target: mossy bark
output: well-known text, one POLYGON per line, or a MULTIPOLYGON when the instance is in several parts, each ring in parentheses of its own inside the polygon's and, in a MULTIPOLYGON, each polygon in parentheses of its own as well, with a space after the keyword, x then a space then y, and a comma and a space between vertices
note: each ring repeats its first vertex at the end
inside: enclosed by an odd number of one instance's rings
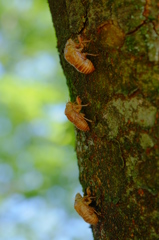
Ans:
POLYGON ((81 97, 83 104, 89 103, 88 107, 83 110, 87 118, 93 121, 90 125, 90 131, 86 133, 76 129, 76 149, 81 183, 84 191, 89 186, 96 199, 94 206, 99 213, 99 223, 92 227, 93 235, 95 240, 136 239, 159 239, 159 123, 159 4, 154 0, 115 0, 104 1, 100 0, 48 0, 58 41, 58 49, 62 66, 67 80, 71 101, 75 101, 76 95, 81 97), (64 49, 66 42, 69 38, 76 39, 78 34, 82 34, 84 38, 91 41, 86 47, 85 51, 99 55, 95 57, 87 56, 93 63, 96 70, 87 76, 79 72, 64 59, 64 49))

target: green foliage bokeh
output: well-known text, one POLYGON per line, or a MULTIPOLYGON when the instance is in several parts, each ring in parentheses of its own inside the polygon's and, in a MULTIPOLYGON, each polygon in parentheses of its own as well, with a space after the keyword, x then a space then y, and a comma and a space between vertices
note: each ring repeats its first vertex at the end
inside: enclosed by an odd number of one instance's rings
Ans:
POLYGON ((75 190, 78 186, 78 171, 74 147, 74 128, 67 120, 64 114, 64 110, 65 104, 68 99, 68 92, 64 76, 60 65, 56 47, 56 39, 47 2, 43 1, 21 0, 14 0, 10 2, 3 0, 0 3, 0 110, 0 236, 1 240, 20 239, 61 239, 58 234, 64 234, 57 231, 61 215, 65 214, 65 221, 75 215, 73 208, 73 199, 75 194, 75 190), (28 213, 31 208, 34 213, 34 217, 28 217, 28 213), (43 204, 40 211, 34 206, 43 204), (55 212, 50 215, 50 221, 45 221, 48 217, 51 211, 55 212), (39 226, 37 231, 35 225, 38 218, 39 226), (44 220, 47 225, 42 229, 44 220), (41 221, 39 215, 43 216, 41 221))
POLYGON ((87 228, 86 232, 81 231, 80 223, 85 224, 75 212, 73 208, 74 196, 79 191, 78 170, 75 151, 75 143, 74 128, 72 124, 68 122, 64 114, 65 105, 69 97, 65 79, 59 62, 59 58, 56 47, 56 38, 52 23, 51 16, 47 2, 42 0, 37 1, 29 0, 14 0, 10 2, 5 0, 1 0, 0 3, 0 239, 3 240, 55 240, 67 239, 76 240, 89 239, 90 232, 87 228))

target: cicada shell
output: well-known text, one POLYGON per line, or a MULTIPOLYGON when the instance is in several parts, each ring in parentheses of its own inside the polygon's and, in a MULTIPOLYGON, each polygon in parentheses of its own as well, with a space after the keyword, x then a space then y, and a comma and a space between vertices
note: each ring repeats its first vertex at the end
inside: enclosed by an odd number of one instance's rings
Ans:
POLYGON ((86 132, 87 131, 91 130, 90 129, 87 122, 86 121, 86 120, 91 122, 91 120, 85 118, 83 113, 80 113, 80 112, 82 108, 82 106, 86 106, 89 104, 84 105, 81 105, 81 100, 77 95, 76 100, 77 104, 75 103, 69 102, 66 104, 65 113, 65 114, 70 121, 79 129, 86 132))
POLYGON ((77 193, 75 197, 75 200, 74 207, 78 214, 88 223, 92 225, 94 225, 98 223, 98 217, 97 217, 95 209, 92 207, 88 205, 92 202, 91 197, 88 196, 82 197, 80 193, 77 193))
POLYGON ((89 74, 93 72, 95 69, 93 64, 90 60, 86 58, 86 54, 87 55, 97 56, 94 54, 82 53, 82 51, 84 47, 83 42, 89 42, 87 41, 83 41, 82 42, 81 37, 78 36, 79 44, 76 43, 70 38, 66 43, 64 51, 64 56, 67 62, 69 63, 76 68, 76 70, 80 72, 85 74, 89 74))

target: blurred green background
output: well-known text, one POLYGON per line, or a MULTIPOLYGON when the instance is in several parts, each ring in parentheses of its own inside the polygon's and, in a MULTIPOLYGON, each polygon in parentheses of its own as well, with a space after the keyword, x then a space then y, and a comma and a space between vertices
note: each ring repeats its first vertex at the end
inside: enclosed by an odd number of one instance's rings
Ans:
POLYGON ((0 3, 0 240, 92 240, 92 234, 88 224, 83 221, 75 211, 73 207, 75 194, 82 191, 78 178, 79 174, 77 164, 76 155, 74 149, 75 145, 74 128, 72 124, 68 122, 64 114, 65 104, 69 97, 66 81, 59 63, 59 59, 56 47, 56 38, 52 23, 51 16, 47 2, 42 0, 35 1, 31 0, 1 0, 0 3))

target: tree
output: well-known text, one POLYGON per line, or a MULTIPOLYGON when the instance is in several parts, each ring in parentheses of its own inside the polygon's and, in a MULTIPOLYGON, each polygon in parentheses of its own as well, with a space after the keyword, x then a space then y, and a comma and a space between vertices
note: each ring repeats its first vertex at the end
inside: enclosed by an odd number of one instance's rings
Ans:
POLYGON ((135 1, 131 0, 117 1, 59 0, 48 0, 57 37, 57 43, 61 63, 66 77, 71 99, 73 103, 78 95, 82 100, 83 104, 89 103, 88 107, 83 110, 87 118, 92 120, 89 132, 76 131, 76 148, 79 170, 80 180, 84 193, 89 186, 95 199, 94 206, 99 214, 99 221, 97 225, 91 226, 95 240, 116 239, 159 239, 159 215, 158 211, 159 203, 159 120, 158 116, 159 96, 159 17, 158 13, 159 7, 156 1, 135 1), (91 40, 85 47, 86 52, 97 54, 99 56, 89 56, 95 67, 95 71, 87 75, 80 73, 64 59, 64 48, 69 37, 76 41, 79 34, 86 40, 91 40))

